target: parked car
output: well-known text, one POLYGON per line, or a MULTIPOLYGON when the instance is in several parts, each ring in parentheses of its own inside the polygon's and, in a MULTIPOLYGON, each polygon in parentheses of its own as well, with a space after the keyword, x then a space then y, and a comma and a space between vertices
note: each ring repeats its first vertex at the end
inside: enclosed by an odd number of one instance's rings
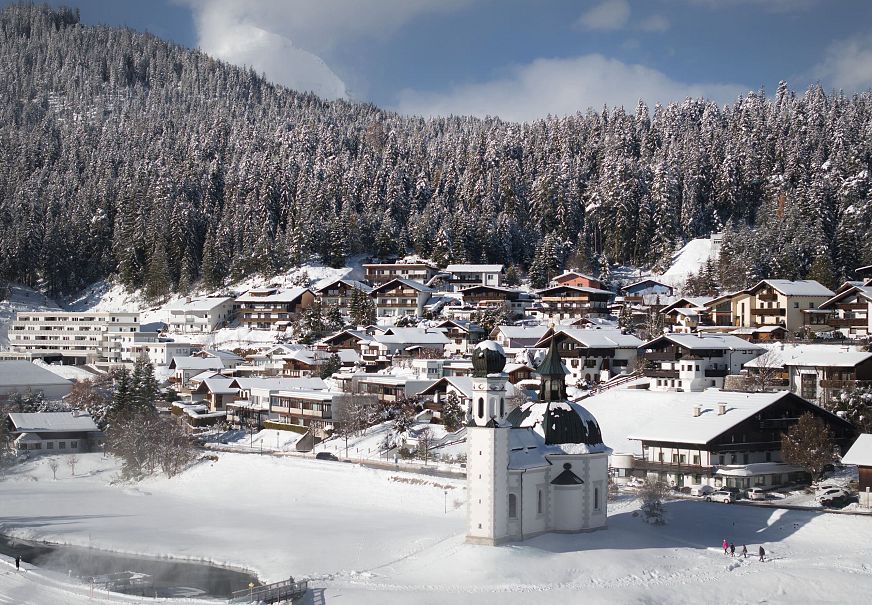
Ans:
POLYGON ((768 495, 766 491, 759 487, 755 487, 747 490, 747 498, 750 500, 764 500, 768 499, 768 495))
POLYGON ((740 488, 728 486, 723 486, 719 488, 719 491, 725 491, 731 493, 733 496, 733 500, 737 500, 742 497, 744 492, 740 488))
POLYGON ((824 506, 836 506, 846 504, 850 498, 850 494, 841 488, 830 488, 818 494, 817 499, 820 504, 824 506))
POLYGON ((636 488, 640 488, 647 484, 645 480, 638 477, 631 477, 625 485, 628 487, 636 488))
POLYGON ((690 494, 693 496, 702 497, 710 494, 717 490, 709 485, 691 485, 690 488, 690 494))
POLYGON ((333 453, 327 452, 318 452, 315 457, 317 460, 321 460, 338 461, 338 458, 333 453))
POLYGON ((710 502, 733 503, 735 500, 733 493, 729 491, 719 490, 705 496, 705 500, 710 502))

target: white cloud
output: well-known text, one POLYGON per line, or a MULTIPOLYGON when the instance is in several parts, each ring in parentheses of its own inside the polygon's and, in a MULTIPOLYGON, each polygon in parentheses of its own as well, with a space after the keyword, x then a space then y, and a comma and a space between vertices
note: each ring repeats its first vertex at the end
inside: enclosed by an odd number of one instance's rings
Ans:
POLYGON ((623 28, 628 22, 630 15, 630 7, 627 0, 606 0, 603 2, 593 7, 587 11, 576 21, 575 25, 583 29, 592 30, 617 30, 623 28))
POLYGON ((789 13, 807 10, 816 4, 821 0, 684 0, 691 4, 703 6, 710 8, 722 9, 739 8, 743 6, 755 6, 767 12, 774 13, 789 13))
POLYGON ((848 91, 855 91, 872 88, 872 33, 861 36, 856 36, 833 44, 828 48, 822 61, 812 69, 812 75, 827 85, 848 91))
POLYGON ((655 14, 648 17, 640 22, 637 27, 643 31, 661 33, 667 31, 671 25, 668 19, 664 16, 655 14))
POLYGON ((468 4, 473 0, 380 0, 376 2, 337 0, 175 0, 192 7, 200 47, 204 52, 235 64, 250 66, 265 73, 271 80, 295 89, 312 91, 326 98, 347 97, 346 84, 324 59, 334 47, 354 39, 378 39, 389 35, 414 18, 427 13, 455 10, 468 4))
POLYGON ((627 64, 595 53, 574 58, 556 59, 539 59, 528 64, 512 67, 501 77, 487 81, 459 86, 446 93, 432 93, 405 89, 400 95, 397 109, 403 113, 427 116, 452 114, 491 115, 514 121, 526 121, 549 115, 565 115, 605 105, 633 108, 641 97, 652 105, 656 102, 680 101, 688 97, 707 97, 721 103, 730 101, 749 88, 735 83, 686 83, 674 80, 660 71, 637 64, 627 64))

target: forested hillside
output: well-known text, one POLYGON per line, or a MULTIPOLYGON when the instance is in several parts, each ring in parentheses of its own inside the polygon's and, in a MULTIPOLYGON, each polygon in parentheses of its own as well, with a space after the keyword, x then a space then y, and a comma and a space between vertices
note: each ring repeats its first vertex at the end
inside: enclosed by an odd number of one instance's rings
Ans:
POLYGON ((828 281, 851 276, 853 267, 871 262, 869 197, 872 156, 872 93, 848 97, 816 87, 796 96, 782 84, 772 98, 753 92, 725 108, 704 100, 687 100, 664 106, 609 109, 521 124, 457 117, 424 120, 396 115, 366 104, 324 101, 273 85, 256 74, 146 34, 119 28, 81 26, 76 11, 13 5, 0 15, 0 276, 63 294, 112 274, 154 296, 185 289, 200 278, 208 285, 256 271, 275 272, 316 255, 336 266, 356 252, 384 256, 412 251, 440 261, 503 262, 530 268, 535 275, 558 268, 570 254, 597 267, 605 261, 658 267, 684 240, 727 229, 720 279, 723 287, 736 287, 763 275, 798 279, 812 272, 828 281))

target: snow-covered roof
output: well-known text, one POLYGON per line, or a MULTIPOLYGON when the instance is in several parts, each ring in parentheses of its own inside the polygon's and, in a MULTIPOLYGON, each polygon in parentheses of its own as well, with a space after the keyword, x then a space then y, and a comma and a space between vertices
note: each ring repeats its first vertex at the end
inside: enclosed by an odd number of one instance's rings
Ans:
POLYGON ((233 378, 215 377, 210 377, 203 380, 199 390, 205 389, 209 392, 216 395, 225 395, 236 394, 239 389, 230 386, 233 382, 233 378))
POLYGON ((605 294, 611 296, 613 292, 606 290, 581 286, 568 285, 564 284, 561 284, 537 291, 538 296, 546 296, 551 292, 561 290, 565 290, 579 293, 594 294, 605 294))
POLYGON ((782 279, 764 279, 748 290, 752 292, 757 290, 765 284, 782 294, 789 296, 812 296, 831 297, 834 293, 830 290, 815 280, 796 280, 794 281, 782 279))
POLYGON ((631 399, 635 401, 640 409, 644 405, 644 418, 638 417, 636 426, 628 436, 630 440, 701 444, 706 444, 734 426, 768 407, 783 397, 789 396, 788 392, 756 393, 726 392, 715 389, 709 389, 700 393, 672 392, 655 393, 658 397, 644 397, 644 403, 639 402, 635 393, 631 399), (726 404, 725 414, 718 414, 720 404, 726 404), (692 409, 700 406, 700 416, 694 416, 692 409))
POLYGON ((788 473, 804 471, 804 467, 775 462, 765 462, 763 463, 753 463, 745 465, 730 465, 721 467, 714 473, 720 476, 743 477, 751 477, 765 474, 782 473, 788 473))
POLYGON ((243 361, 243 357, 231 351, 216 349, 205 349, 198 352, 195 356, 199 356, 203 355, 214 358, 218 358, 224 361, 228 360, 243 361))
MULTIPOLYGON (((422 391, 422 395, 439 390, 442 385, 451 385, 467 399, 472 399, 473 379, 469 376, 451 376, 447 377, 442 377, 422 391)), ((506 385, 506 396, 511 397, 515 395, 515 386, 507 382, 506 385)))
POLYGON ((274 391, 285 390, 289 391, 302 390, 326 390, 328 385, 320 378, 315 377, 301 378, 257 377, 239 377, 233 379, 231 384, 245 390, 263 390, 274 391))
POLYGON ((495 328, 495 332, 501 333, 503 337, 509 339, 541 339, 549 329, 547 325, 531 326, 514 326, 500 325, 495 328))
POLYGON ((187 356, 185 357, 173 357, 169 367, 170 369, 187 370, 219 370, 224 368, 224 364, 221 358, 215 357, 197 357, 187 356))
POLYGON ((291 289, 276 289, 272 288, 266 289, 252 289, 237 298, 235 302, 249 302, 254 303, 267 302, 292 303, 301 297, 309 289, 305 287, 298 287, 291 289))
MULTIPOLYGON (((555 334, 561 333, 589 348, 631 348, 635 349, 644 344, 642 340, 631 334, 625 334, 616 329, 585 329, 561 327, 556 327, 555 334)), ((536 343, 536 347, 544 347, 547 343, 536 343)))
POLYGON ((842 463, 863 466, 872 466, 872 434, 861 434, 855 442, 842 458, 842 463))
POLYGON ((328 278, 316 283, 313 289, 317 294, 330 287, 340 283, 368 294, 372 291, 372 287, 359 281, 345 278, 333 279, 328 278))
POLYGON ((444 270, 451 273, 500 273, 503 269, 503 264, 449 264, 444 270))
POLYGON ((702 333, 704 334, 686 334, 670 333, 663 335, 643 345, 647 347, 661 338, 669 340, 679 346, 692 350, 720 349, 731 350, 758 350, 763 351, 764 348, 732 335, 728 334, 702 333))
POLYGON ((620 288, 620 292, 624 292, 629 290, 637 286, 649 284, 653 286, 663 286, 669 288, 671 291, 672 287, 668 284, 664 283, 651 278, 645 278, 629 284, 625 285, 620 288))
POLYGON ((207 379, 215 376, 220 373, 213 370, 207 370, 193 376, 190 380, 193 382, 201 382, 207 379))
POLYGON ((400 285, 410 288, 422 293, 432 293, 436 291, 420 282, 404 278, 394 278, 387 282, 376 287, 371 291, 374 293, 378 293, 395 288, 400 285))
POLYGON ((853 367, 871 358, 872 352, 859 351, 855 348, 838 345, 820 344, 784 344, 770 347, 766 358, 757 358, 744 364, 744 367, 756 368, 761 367, 779 367, 800 366, 823 367, 853 367))
POLYGON ((227 303, 232 303, 234 299, 231 297, 204 297, 200 298, 193 298, 190 300, 181 299, 166 306, 167 311, 182 311, 186 312, 205 311, 209 311, 227 303))
POLYGON ((562 279, 567 278, 573 278, 578 277, 586 279, 590 281, 594 281, 598 282, 601 281, 597 278, 577 271, 566 271, 563 273, 553 278, 552 281, 557 282, 562 279))
POLYGON ((854 285, 844 289, 840 289, 836 294, 819 305, 821 309, 826 309, 832 305, 846 298, 848 298, 856 294, 868 300, 872 301, 872 287, 861 284, 862 285, 854 285))
POLYGON ((751 335, 765 333, 771 333, 779 331, 787 331, 783 326, 760 326, 758 327, 741 327, 729 331, 728 334, 737 335, 751 335))
POLYGON ((91 416, 85 413, 57 412, 42 412, 38 413, 10 413, 8 417, 15 427, 14 432, 90 432, 99 430, 91 416))
POLYGON ((373 341, 383 344, 400 344, 404 345, 419 344, 447 344, 449 341, 444 332, 439 330, 433 329, 428 330, 417 328, 391 328, 382 334, 377 334, 372 337, 373 341))
POLYGON ((52 385, 70 385, 71 381, 60 376, 55 373, 28 361, 20 360, 0 361, 0 387, 27 386, 36 387, 52 385))

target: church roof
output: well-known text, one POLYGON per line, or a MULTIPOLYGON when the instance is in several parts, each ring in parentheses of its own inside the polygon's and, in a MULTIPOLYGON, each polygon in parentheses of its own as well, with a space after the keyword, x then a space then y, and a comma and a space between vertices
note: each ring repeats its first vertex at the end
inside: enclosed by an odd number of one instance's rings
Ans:
POLYGON ((537 369, 540 376, 545 377, 557 377, 564 378, 566 373, 560 356, 557 347, 556 339, 552 339, 548 351, 537 369))
POLYGON ((564 463, 563 467, 564 469, 560 474, 551 481, 551 484, 558 485, 580 485, 585 482, 571 470, 572 465, 569 463, 564 463))
POLYGON ((513 428, 529 428, 544 439, 544 445, 558 446, 559 452, 553 453, 579 454, 605 452, 610 451, 603 442, 601 430, 595 418, 583 407, 577 403, 566 401, 537 401, 524 404, 511 412, 507 419, 513 428))

